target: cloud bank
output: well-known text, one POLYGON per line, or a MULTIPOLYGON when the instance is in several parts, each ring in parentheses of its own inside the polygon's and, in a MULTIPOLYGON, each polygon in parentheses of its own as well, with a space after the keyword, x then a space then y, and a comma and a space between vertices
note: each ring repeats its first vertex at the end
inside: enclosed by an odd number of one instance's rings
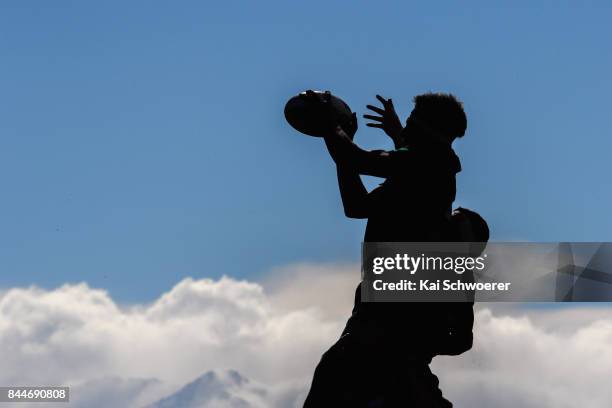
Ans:
MULTIPOLYGON (((337 338, 349 314, 358 273, 354 265, 309 265, 305 264, 276 270, 262 283, 237 280, 227 277, 216 280, 185 278, 151 304, 120 306, 104 290, 92 288, 85 283, 65 285, 50 291, 34 287, 5 289, 0 295, 0 385, 71 385, 71 406, 85 407, 110 406, 140 407, 185 396, 185 385, 196 383, 188 390, 206 390, 209 396, 214 386, 226 406, 254 406, 287 407, 300 406, 309 386, 313 370, 321 355, 337 338)), ((442 391, 459 407, 612 407, 612 392, 608 386, 612 359, 612 307, 532 308, 488 304, 477 309, 474 349, 461 357, 436 358, 432 369, 440 377, 442 391)), ((204 407, 220 406, 219 398, 197 403, 204 407)))

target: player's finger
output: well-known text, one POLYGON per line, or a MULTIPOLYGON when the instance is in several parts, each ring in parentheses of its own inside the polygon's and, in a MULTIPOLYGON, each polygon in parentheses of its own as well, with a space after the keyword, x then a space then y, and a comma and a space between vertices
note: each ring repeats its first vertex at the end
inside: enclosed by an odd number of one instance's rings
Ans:
POLYGON ((310 100, 313 101, 318 101, 319 99, 314 91, 310 90, 306 90, 305 94, 305 98, 310 100))
POLYGON ((376 97, 383 105, 384 106, 386 106, 391 99, 388 99, 388 100, 377 94, 376 97))
POLYGON ((384 121, 384 118, 382 117, 372 115, 368 115, 366 114, 362 116, 366 119, 382 122, 384 121))
POLYGON ((326 100, 326 94, 318 92, 316 92, 312 90, 307 90, 306 93, 307 98, 308 98, 319 105, 322 105, 329 101, 326 100))
POLYGON ((381 128, 382 130, 383 126, 384 125, 377 123, 366 123, 366 126, 371 127, 377 128, 381 128))
POLYGON ((357 115, 354 111, 351 116, 351 123, 353 132, 356 132, 358 128, 358 122, 357 115))
POLYGON ((381 115, 383 115, 385 114, 385 110, 372 105, 367 105, 366 108, 371 110, 381 115))

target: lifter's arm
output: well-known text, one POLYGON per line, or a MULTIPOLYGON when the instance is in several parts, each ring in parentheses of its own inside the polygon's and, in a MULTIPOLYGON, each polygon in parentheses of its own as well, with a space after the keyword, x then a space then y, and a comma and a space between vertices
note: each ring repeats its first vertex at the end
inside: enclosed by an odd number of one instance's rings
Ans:
POLYGON ((435 343, 436 355, 451 355, 449 356, 459 355, 471 349, 473 344, 473 328, 474 320, 473 303, 466 302, 464 303, 456 303, 455 310, 449 317, 450 321, 443 323, 445 330, 437 336, 435 343))

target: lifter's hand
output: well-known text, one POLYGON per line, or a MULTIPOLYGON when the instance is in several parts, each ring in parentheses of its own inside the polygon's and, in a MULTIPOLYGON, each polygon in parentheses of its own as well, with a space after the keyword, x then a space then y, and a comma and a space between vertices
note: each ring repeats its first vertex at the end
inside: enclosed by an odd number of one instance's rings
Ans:
POLYGON ((383 109, 377 107, 372 105, 367 105, 367 108, 382 116, 367 115, 362 116, 365 118, 375 122, 365 124, 369 127, 381 128, 395 143, 398 139, 403 129, 403 127, 393 105, 392 99, 385 99, 379 95, 375 97, 382 103, 383 109))

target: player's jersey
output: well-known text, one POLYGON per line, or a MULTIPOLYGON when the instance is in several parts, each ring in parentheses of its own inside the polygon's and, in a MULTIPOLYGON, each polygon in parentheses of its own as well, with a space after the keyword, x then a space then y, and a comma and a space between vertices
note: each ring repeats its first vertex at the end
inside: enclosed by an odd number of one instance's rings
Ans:
MULTIPOLYGON (((459 159, 450 146, 434 143, 416 146, 391 153, 394 161, 394 174, 371 193, 370 210, 364 241, 369 242, 407 242, 454 241, 449 221, 452 205, 456 195, 456 175, 461 169, 459 159)), ((470 347, 473 321, 472 304, 410 303, 362 303, 359 285, 355 294, 355 304, 352 315, 344 332, 378 333, 378 337, 393 347, 392 342, 396 340, 409 349, 417 351, 426 361, 438 354, 458 354, 470 347), (449 314, 449 308, 453 308, 453 313, 449 314), (455 336, 449 336, 454 330, 455 336), (452 315, 453 321, 448 320, 452 315)))
POLYGON ((413 242, 440 241, 444 238, 446 224, 450 215, 451 207, 456 195, 456 175, 461 169, 460 161, 451 147, 437 143, 417 145, 408 149, 402 149, 389 153, 394 163, 392 176, 369 194, 370 207, 364 242, 413 242))

